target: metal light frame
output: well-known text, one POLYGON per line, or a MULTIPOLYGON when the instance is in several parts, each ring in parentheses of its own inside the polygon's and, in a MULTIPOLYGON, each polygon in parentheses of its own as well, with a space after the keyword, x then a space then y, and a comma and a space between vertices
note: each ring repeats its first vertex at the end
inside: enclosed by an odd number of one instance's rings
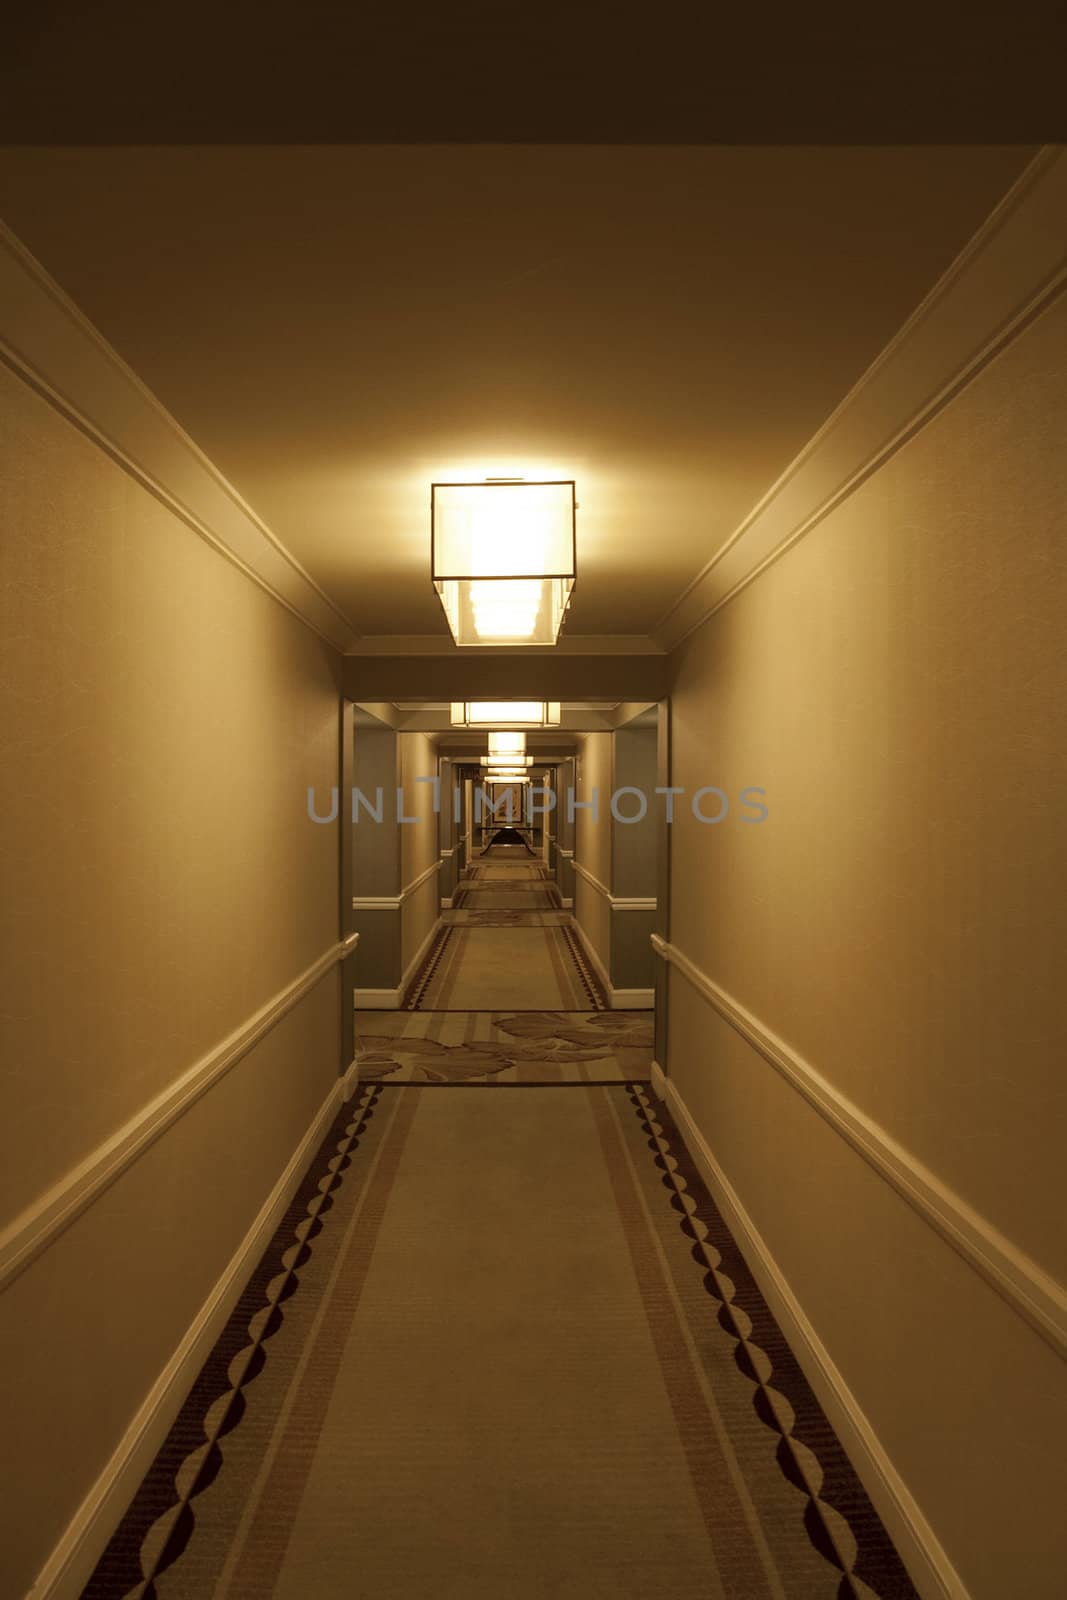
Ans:
POLYGON ((450 702, 450 725, 456 727, 467 727, 485 730, 515 730, 557 727, 561 724, 562 702, 528 700, 510 702, 500 701, 450 702), (470 715, 471 707, 477 705, 490 705, 496 707, 503 707, 510 704, 519 705, 538 705, 541 709, 540 718, 511 718, 499 716, 472 719, 470 715))
POLYGON ((459 640, 456 631, 457 625, 449 614, 444 591, 445 583, 468 584, 478 582, 556 581, 568 585, 551 647, 556 644, 572 597, 577 577, 576 500, 576 480, 529 480, 521 478, 490 478, 485 480, 431 481, 431 553, 431 583, 441 603, 454 641, 459 648, 498 648, 546 647, 546 641, 515 639, 459 640), (437 558, 437 491, 447 489, 476 489, 488 492, 532 488, 565 488, 570 488, 571 552, 570 570, 565 572, 511 573, 458 573, 439 570, 437 558))

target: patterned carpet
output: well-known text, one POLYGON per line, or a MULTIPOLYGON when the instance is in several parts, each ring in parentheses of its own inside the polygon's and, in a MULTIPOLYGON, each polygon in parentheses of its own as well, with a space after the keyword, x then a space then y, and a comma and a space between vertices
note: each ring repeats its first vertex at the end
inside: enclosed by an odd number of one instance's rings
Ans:
POLYGON ((513 854, 514 847, 494 846, 484 857, 476 860, 468 869, 454 896, 454 905, 465 910, 506 908, 531 912, 557 910, 560 905, 558 890, 550 878, 543 862, 533 860, 523 851, 523 859, 516 860, 513 854))
POLYGON ((530 910, 525 904, 500 906, 495 900, 491 906, 480 906, 470 909, 464 900, 462 909, 452 909, 442 912, 442 921, 445 926, 465 926, 498 927, 521 926, 570 926, 572 921, 572 912, 554 909, 530 910))
POLYGON ((690 1161, 668 1113, 651 1097, 652 1013, 608 1011, 565 913, 538 905, 555 894, 538 863, 492 853, 478 864, 477 893, 516 895, 520 906, 473 907, 460 895, 399 1012, 357 1012, 358 1099, 341 1112, 83 1595, 83 1600, 676 1600, 919 1600, 898 1556, 690 1161))
POLYGON ((886 1600, 917 1600, 912 1584, 664 1111, 640 1084, 467 1092, 369 1084, 340 1116, 83 1596, 85 1600, 416 1600, 886 1600))
POLYGON ((378 1082, 465 1083, 544 1083, 649 1080, 652 1059, 653 1026, 650 1012, 562 1012, 544 1011, 500 1012, 366 1011, 357 1013, 357 1051, 360 1083, 378 1082))
POLYGON ((606 1008, 604 993, 569 924, 550 926, 527 924, 523 922, 507 928, 503 936, 498 925, 488 927, 444 925, 410 986, 403 1005, 408 1010, 536 1009, 581 1010, 606 1008))
POLYGON ((572 916, 561 908, 559 894, 543 863, 520 846, 495 846, 473 862, 453 896, 453 908, 443 914, 441 930, 408 988, 403 1009, 418 1011, 500 1011, 507 1010, 583 1011, 607 1007, 603 989, 573 931, 572 916), (496 931, 509 930, 502 939, 496 931))

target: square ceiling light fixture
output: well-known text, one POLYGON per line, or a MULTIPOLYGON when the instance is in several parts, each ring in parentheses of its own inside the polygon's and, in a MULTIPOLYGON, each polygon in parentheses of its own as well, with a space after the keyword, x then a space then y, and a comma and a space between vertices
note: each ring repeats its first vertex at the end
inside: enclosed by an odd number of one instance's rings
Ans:
POLYGON ((476 483, 431 483, 431 575, 455 642, 460 646, 555 645, 576 579, 576 501, 574 480, 544 482, 492 478, 476 483))
POLYGON ((488 736, 488 747, 489 757, 512 756, 524 756, 526 752, 526 733, 522 731, 489 731, 488 736))
POLYGON ((514 770, 531 767, 534 763, 534 756, 511 753, 509 754, 492 754, 480 757, 480 765, 492 771, 503 768, 514 770))
POLYGON ((450 702, 450 721, 452 726, 517 728, 558 726, 561 721, 561 702, 501 701, 497 702, 450 702))

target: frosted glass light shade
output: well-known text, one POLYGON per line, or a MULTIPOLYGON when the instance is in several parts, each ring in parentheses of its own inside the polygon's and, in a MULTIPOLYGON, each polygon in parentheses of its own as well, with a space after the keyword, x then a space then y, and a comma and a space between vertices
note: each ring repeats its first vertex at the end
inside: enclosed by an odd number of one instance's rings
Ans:
POLYGON ((488 735, 488 750, 490 756, 509 755, 524 755, 526 751, 526 733, 521 731, 491 731, 488 735))
POLYGON ((501 701, 497 702, 450 702, 450 723, 454 726, 487 726, 491 724, 505 728, 559 726, 561 719, 561 702, 501 701))
POLYGON ((532 766, 534 761, 533 756, 513 753, 497 754, 491 754, 480 758, 480 765, 493 771, 503 768, 511 770, 516 770, 532 766))
POLYGON ((431 577, 457 645, 555 645, 576 576, 576 505, 574 481, 530 482, 518 481, 431 485, 431 577))

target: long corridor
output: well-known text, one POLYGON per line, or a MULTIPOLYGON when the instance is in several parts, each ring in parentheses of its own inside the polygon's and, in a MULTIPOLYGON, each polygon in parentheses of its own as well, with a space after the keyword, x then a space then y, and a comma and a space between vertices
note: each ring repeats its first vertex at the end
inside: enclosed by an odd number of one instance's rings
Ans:
POLYGON ((311 30, 352 114, 383 95, 382 137, 330 138, 328 73, 314 72, 315 118, 274 138, 203 124, 204 75, 266 117, 291 114, 297 17, 243 19, 236 69, 216 49, 224 8, 200 31, 142 5, 131 29, 82 6, 73 33, 51 6, 24 7, 0 63, 35 119, 0 151, 0 1062, 0 1600, 1064 1600, 1067 1235, 1063 1227, 1067 781, 1067 144, 927 142, 908 87, 911 66, 937 79, 936 102, 1002 107, 1004 66, 1024 34, 1054 77, 1049 30, 1003 27, 985 56, 969 12, 935 64, 925 15, 894 61, 879 33, 793 14, 792 39, 751 7, 756 45, 733 50, 723 8, 700 7, 709 47, 657 8, 635 33, 602 6, 554 26, 541 7, 385 8, 379 72, 370 8, 338 8, 311 30), (885 89, 892 139, 765 138, 775 61, 816 123, 885 89), (646 123, 637 141, 603 139, 595 100, 609 93, 646 123), (738 139, 688 137, 734 94, 745 106, 738 139), (111 129, 64 143, 76 90, 111 129), (139 58, 117 87, 90 62, 126 42, 139 58), (822 95, 796 63, 802 34, 835 83, 822 95), (183 143, 155 142, 148 124, 170 94, 183 143), (585 107, 592 143, 571 142, 559 97, 585 107), (517 108, 517 137, 497 138, 485 101, 517 108))
POLYGON ((358 1600, 537 1600, 546 1595, 585 1600, 827 1600, 866 1596, 903 1600, 915 1591, 665 1112, 651 1092, 652 1014, 609 1010, 552 883, 525 843, 485 849, 464 876, 399 1010, 358 1014, 359 1093, 337 1122, 157 1462, 86 1591, 86 1600, 151 1593, 169 1600, 358 1600))

